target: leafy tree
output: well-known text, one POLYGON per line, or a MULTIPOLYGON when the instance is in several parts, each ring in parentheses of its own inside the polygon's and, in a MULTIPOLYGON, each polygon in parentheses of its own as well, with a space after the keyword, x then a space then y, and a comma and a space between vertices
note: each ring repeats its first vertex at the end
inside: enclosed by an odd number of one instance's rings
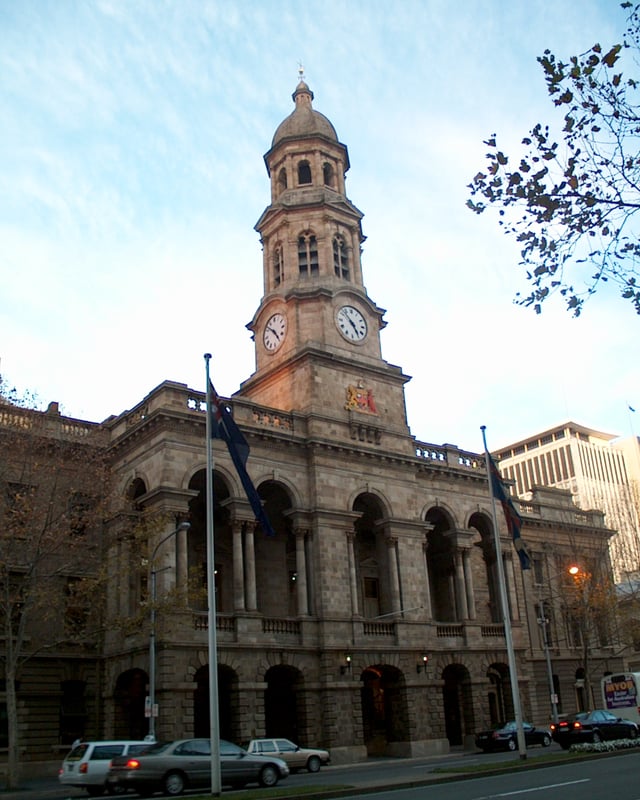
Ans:
POLYGON ((521 260, 532 288, 525 297, 518 292, 516 302, 541 312, 543 302, 558 291, 575 317, 582 313, 584 301, 608 281, 617 285, 623 298, 640 314, 640 288, 638 266, 640 255, 636 213, 640 208, 640 154, 638 150, 640 119, 637 100, 638 80, 624 76, 617 64, 623 55, 630 61, 640 53, 640 6, 626 2, 620 5, 629 13, 622 43, 604 49, 598 44, 565 63, 548 50, 538 58, 554 105, 565 112, 561 138, 542 123, 536 124, 522 141, 525 151, 511 158, 499 148, 495 133, 487 140, 489 168, 476 174, 469 186, 472 194, 466 205, 480 215, 490 206, 499 207, 500 225, 521 244, 521 260))
POLYGON ((25 662, 47 653, 62 658, 68 646, 73 646, 76 658, 78 643, 95 642, 100 623, 100 603, 95 601, 103 594, 98 589, 101 542, 102 498, 107 496, 102 432, 99 427, 62 417, 53 403, 45 413, 29 409, 30 401, 8 391, 0 378, 0 660, 1 676, 5 681, 8 730, 8 788, 16 788, 19 780, 20 724, 17 699, 17 689, 25 662))

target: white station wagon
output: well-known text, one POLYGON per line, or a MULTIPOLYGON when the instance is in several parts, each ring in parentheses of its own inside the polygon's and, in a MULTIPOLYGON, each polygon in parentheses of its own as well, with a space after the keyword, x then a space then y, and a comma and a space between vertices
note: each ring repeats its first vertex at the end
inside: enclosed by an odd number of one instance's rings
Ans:
POLYGON ((149 748, 154 743, 147 741, 98 741, 96 742, 81 742, 74 746, 65 758, 59 771, 59 780, 61 784, 84 788, 90 796, 99 796, 108 790, 106 779, 111 759, 117 756, 131 754, 138 754, 149 748))

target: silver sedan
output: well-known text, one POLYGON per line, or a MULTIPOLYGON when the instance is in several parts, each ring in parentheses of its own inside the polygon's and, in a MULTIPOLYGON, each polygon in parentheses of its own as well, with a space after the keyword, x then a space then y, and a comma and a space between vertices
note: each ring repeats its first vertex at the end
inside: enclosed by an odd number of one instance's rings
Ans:
MULTIPOLYGON (((140 755, 116 757, 112 759, 106 782, 108 791, 117 793, 131 789, 145 796, 161 790, 168 796, 179 796, 187 789, 211 788, 211 752, 209 739, 187 739, 167 743, 163 742, 150 745, 149 749, 140 755)), ((221 785, 242 787, 249 783, 256 783, 265 787, 275 786, 279 780, 289 775, 289 766, 279 758, 249 754, 239 746, 223 740, 220 744, 221 785)))

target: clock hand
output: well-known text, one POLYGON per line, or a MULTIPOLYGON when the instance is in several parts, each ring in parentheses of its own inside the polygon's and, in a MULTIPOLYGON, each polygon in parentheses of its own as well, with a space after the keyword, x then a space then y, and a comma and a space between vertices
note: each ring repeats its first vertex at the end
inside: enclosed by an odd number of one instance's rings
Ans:
POLYGON ((279 341, 280 337, 275 329, 271 327, 267 327, 267 331, 271 332, 279 341))

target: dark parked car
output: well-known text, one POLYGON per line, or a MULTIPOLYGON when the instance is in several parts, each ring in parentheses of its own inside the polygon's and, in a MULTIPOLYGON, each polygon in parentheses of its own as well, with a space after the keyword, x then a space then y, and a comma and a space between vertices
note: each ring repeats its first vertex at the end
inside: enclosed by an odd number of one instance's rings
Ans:
MULTIPOLYGON (((505 723, 498 723, 490 730, 480 732, 476 734, 475 741, 477 747, 485 752, 502 749, 514 751, 518 748, 516 721, 512 721, 505 723)), ((552 740, 551 730, 543 728, 538 728, 527 722, 523 722, 523 729, 525 737, 526 746, 539 745, 546 747, 550 745, 552 740)))
POLYGON ((602 741, 628 738, 633 740, 639 736, 639 726, 633 721, 620 718, 606 710, 597 709, 589 712, 580 712, 551 726, 553 738, 563 749, 567 749, 574 743, 586 742, 597 743, 602 741))
MULTIPOLYGON (((154 744, 142 755, 130 757, 124 756, 113 758, 107 777, 107 790, 116 793, 132 789, 143 796, 160 790, 170 796, 180 795, 187 789, 211 788, 211 751, 209 739, 189 739, 154 744)), ((256 783, 266 787, 275 786, 281 778, 289 776, 289 766, 279 758, 259 755, 251 755, 235 744, 222 740, 220 746, 221 783, 226 786, 243 787, 249 783, 256 783)))

